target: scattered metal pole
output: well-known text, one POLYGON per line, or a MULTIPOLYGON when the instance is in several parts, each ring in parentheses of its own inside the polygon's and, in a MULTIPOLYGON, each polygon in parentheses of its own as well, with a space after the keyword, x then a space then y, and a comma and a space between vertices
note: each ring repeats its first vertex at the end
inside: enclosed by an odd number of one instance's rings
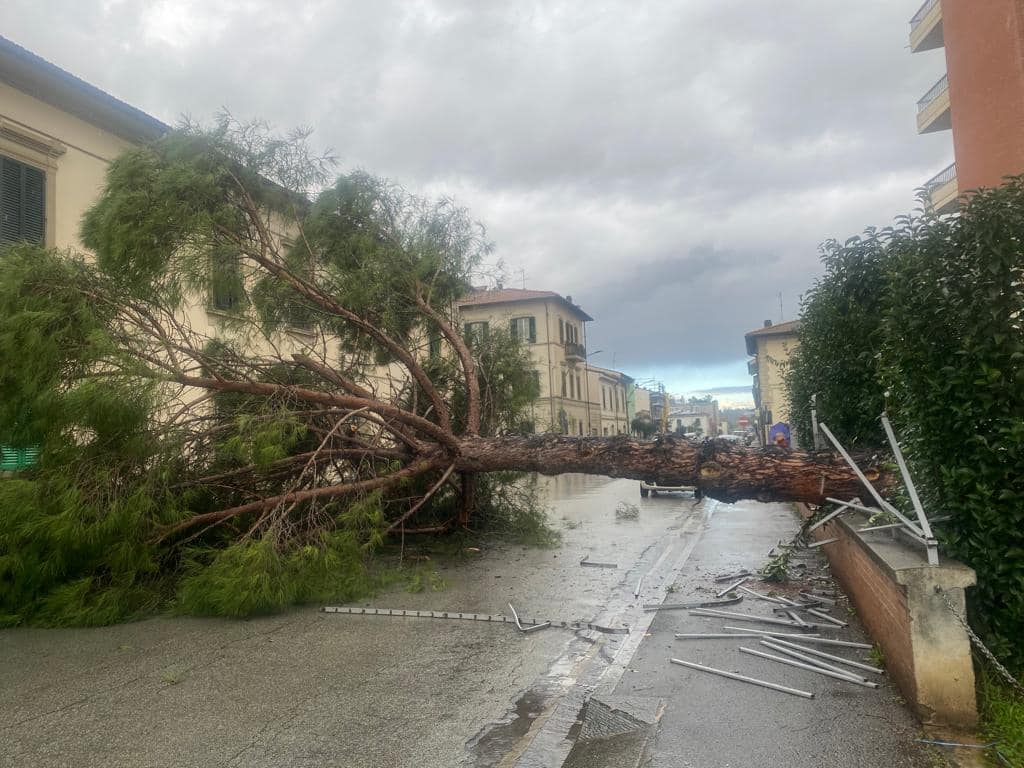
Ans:
POLYGON ((742 577, 749 577, 753 575, 747 570, 742 570, 736 573, 714 578, 715 583, 722 583, 742 577))
POLYGON ((811 699, 815 698, 813 693, 800 690, 730 672, 709 667, 680 659, 671 658, 669 662, 685 667, 757 685, 763 687, 801 697, 811 699))
POLYGON ((933 533, 914 484, 911 477, 899 444, 886 414, 882 412, 881 421, 892 449, 913 506, 917 514, 921 530, 926 539, 934 539, 933 533))
POLYGON ((787 610, 785 615, 788 615, 792 621, 796 622, 800 626, 805 628, 810 625, 802 619, 795 611, 791 610, 787 610))
POLYGON ((804 635, 783 633, 730 626, 726 625, 723 629, 740 633, 750 633, 765 636, 780 638, 789 638, 813 644, 831 645, 869 650, 873 647, 868 644, 857 642, 818 637, 812 634, 804 635))
MULTIPOLYGON (((320 610, 325 613, 361 616, 382 616, 406 618, 424 618, 514 624, 514 620, 509 616, 452 611, 435 611, 365 607, 335 606, 323 606, 320 610)), ((629 627, 611 627, 585 622, 552 619, 548 620, 532 619, 534 625, 547 624, 551 626, 575 631, 590 630, 606 634, 629 634, 629 627)))
POLYGON ((584 567, 607 568, 614 569, 618 568, 617 564, 611 563, 606 563, 589 561, 589 555, 580 561, 580 565, 584 567))
POLYGON ((858 528, 856 532, 866 532, 899 528, 904 528, 905 524, 901 522, 898 523, 886 524, 858 528))
POLYGON ((639 595, 641 590, 643 579, 643 575, 641 575, 637 583, 636 587, 634 591, 634 596, 636 599, 639 595))
POLYGON ((821 450, 821 444, 817 414, 817 393, 811 394, 811 407, 810 411, 812 424, 812 437, 814 450, 821 450))
MULTIPOLYGON (((700 639, 753 638, 763 638, 767 636, 760 633, 743 631, 745 632, 719 633, 675 633, 675 638, 680 640, 687 639, 700 639)), ((771 633, 771 637, 787 637, 802 638, 806 637, 815 638, 820 636, 815 633, 809 633, 806 635, 791 635, 780 633, 771 633)))
POLYGON ((551 626, 551 622, 545 622, 525 627, 521 624, 517 613, 512 604, 508 602, 508 605, 513 615, 516 626, 521 632, 526 633, 546 628, 551 626))
POLYGON ((880 684, 842 673, 836 673, 814 665, 808 664, 789 658, 777 656, 741 646, 739 651, 745 653, 814 672, 828 677, 874 689, 878 688, 880 684))
POLYGON ((717 598, 721 598, 743 584, 751 578, 750 576, 744 576, 737 581, 719 592, 714 596, 717 598))
POLYGON ((818 618, 833 624, 841 628, 846 628, 849 624, 841 620, 837 619, 826 613, 817 609, 807 607, 806 612, 818 618))
POLYGON ((850 509, 850 504, 843 504, 838 508, 830 513, 807 529, 808 533, 822 526, 834 518, 850 509))
POLYGON ((814 649, 802 647, 798 644, 781 639, 773 638, 770 642, 801 652, 833 661, 858 669, 874 673, 879 675, 884 674, 884 670, 876 667, 859 662, 846 659, 836 655, 830 654, 814 649))
POLYGON ((780 599, 762 594, 740 585, 737 589, 754 597, 761 600, 778 604, 785 605, 788 604, 780 599))
POLYGON ((837 604, 836 600, 817 595, 810 592, 801 591, 799 594, 804 597, 804 599, 813 601, 822 604, 833 606, 837 604))
POLYGON ((770 640, 766 639, 760 641, 760 645, 764 646, 783 655, 795 658, 809 664, 841 674, 853 677, 858 677, 863 680, 868 679, 860 675, 855 675, 849 671, 825 662, 821 660, 775 643, 770 640))
POLYGON ((957 742, 934 740, 920 738, 915 740, 918 743, 940 746, 957 747, 976 749, 988 749, 993 747, 1000 743, 998 739, 985 744, 970 744, 957 742))
POLYGON ((682 603, 644 604, 642 610, 650 611, 680 609, 711 608, 721 605, 727 605, 739 603, 743 600, 742 596, 720 600, 699 601, 682 603))
MULTIPOLYGON (((887 510, 902 520, 916 533, 920 535, 922 531, 911 521, 900 513, 895 507, 882 498, 878 492, 863 474, 863 473, 850 456, 824 423, 819 426, 846 462, 854 472, 876 501, 881 509, 887 510)), ((850 506, 854 506, 851 502, 850 506)))
POLYGON ((814 548, 839 541, 840 540, 837 536, 832 538, 830 538, 810 543, 807 546, 807 548, 814 548))
POLYGON ((920 536, 921 532, 914 523, 893 507, 887 504, 881 510, 857 504, 852 501, 848 502, 843 502, 826 496, 826 500, 837 503, 846 503, 852 508, 873 515, 881 511, 889 512, 899 519, 916 535, 920 536))
MULTIPOLYGON (((800 627, 800 625, 792 621, 777 619, 769 617, 759 617, 731 612, 708 609, 692 609, 689 615, 707 616, 717 618, 729 618, 735 620, 758 623, 766 623, 790 627, 800 627)), ((819 625, 807 623, 805 626, 811 628, 819 628, 819 625)))

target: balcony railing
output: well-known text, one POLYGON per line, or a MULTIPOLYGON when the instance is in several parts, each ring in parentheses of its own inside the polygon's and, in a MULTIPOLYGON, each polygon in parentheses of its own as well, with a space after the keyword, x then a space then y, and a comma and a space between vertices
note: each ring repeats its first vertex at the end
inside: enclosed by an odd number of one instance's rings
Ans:
POLYGON ((927 181, 924 186, 926 190, 933 190, 955 179, 957 175, 956 170, 956 163, 954 162, 927 181))
POLYGON ((911 31, 912 32, 917 28, 927 15, 941 0, 925 0, 925 1, 915 14, 910 21, 911 31))
POLYGON ((921 113, 945 91, 948 90, 949 85, 948 80, 948 74, 946 74, 938 81, 932 87, 917 103, 918 113, 921 113))
POLYGON ((565 352, 565 356, 567 360, 577 360, 582 361, 586 359, 586 351, 584 345, 573 342, 566 342, 564 346, 565 352))

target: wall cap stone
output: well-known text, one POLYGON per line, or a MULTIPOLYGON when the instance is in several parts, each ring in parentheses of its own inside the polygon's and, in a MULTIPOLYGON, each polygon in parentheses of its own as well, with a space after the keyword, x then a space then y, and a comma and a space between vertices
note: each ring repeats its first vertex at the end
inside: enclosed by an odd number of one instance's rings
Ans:
POLYGON ((859 541, 874 560, 891 575, 895 582, 904 586, 928 585, 943 588, 964 588, 976 585, 976 574, 972 568, 940 553, 939 566, 928 565, 925 548, 894 537, 891 531, 871 531, 862 533, 857 529, 867 524, 869 517, 866 513, 851 511, 833 520, 855 540, 859 541))

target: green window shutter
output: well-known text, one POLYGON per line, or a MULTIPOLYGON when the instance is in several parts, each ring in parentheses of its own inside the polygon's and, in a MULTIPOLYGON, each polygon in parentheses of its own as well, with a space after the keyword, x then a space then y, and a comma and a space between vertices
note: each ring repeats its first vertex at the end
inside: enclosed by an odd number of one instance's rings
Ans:
POLYGON ((517 326, 517 320, 513 318, 510 322, 510 333, 513 339, 518 339, 517 326))
POLYGON ((537 338, 536 333, 536 323, 535 318, 531 316, 529 319, 529 339, 530 343, 536 343, 537 338))
POLYGON ((41 170, 27 166, 23 166, 23 200, 22 235, 25 240, 42 245, 44 241, 45 229, 45 173, 41 170))
POLYGON ((0 243, 27 241, 40 244, 44 243, 45 227, 45 200, 46 182, 45 171, 5 157, 0 157, 0 243))

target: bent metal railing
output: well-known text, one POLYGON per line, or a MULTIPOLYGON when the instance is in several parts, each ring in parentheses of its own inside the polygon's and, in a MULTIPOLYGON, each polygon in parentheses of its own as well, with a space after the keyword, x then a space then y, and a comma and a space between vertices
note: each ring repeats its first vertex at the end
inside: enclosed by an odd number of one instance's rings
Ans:
POLYGON ((924 185, 926 189, 931 190, 941 186, 955 179, 957 175, 956 170, 956 163, 954 162, 927 181, 924 185))
POLYGON ((913 31, 922 22, 925 17, 941 0, 925 0, 925 1, 915 14, 910 21, 911 31, 913 31))
POLYGON ((948 74, 944 74, 942 78, 932 86, 932 87, 917 103, 918 113, 922 112, 944 92, 948 90, 949 85, 948 80, 948 74))

